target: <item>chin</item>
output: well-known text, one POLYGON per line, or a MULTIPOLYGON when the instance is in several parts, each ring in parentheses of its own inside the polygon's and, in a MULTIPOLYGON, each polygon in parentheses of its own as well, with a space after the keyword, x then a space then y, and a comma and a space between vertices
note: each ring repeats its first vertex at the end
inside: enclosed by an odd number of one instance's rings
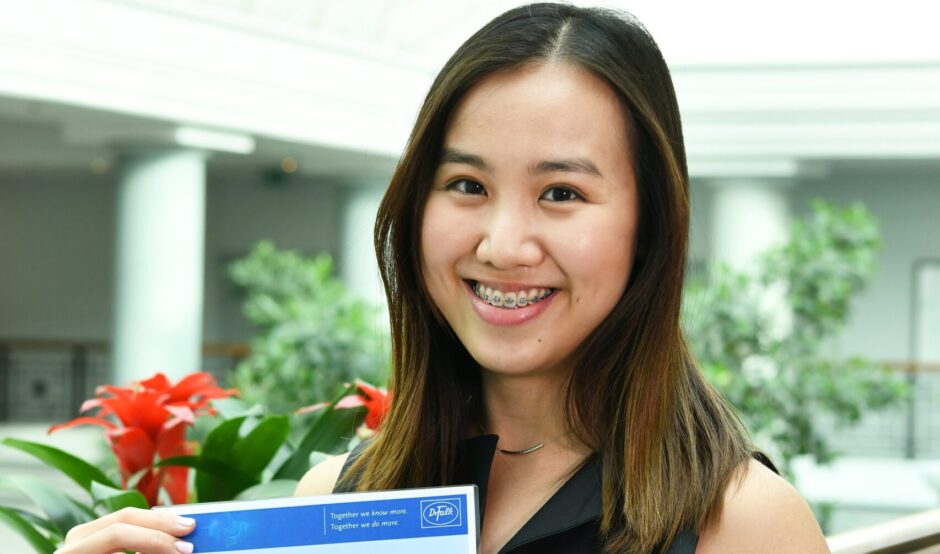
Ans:
POLYGON ((483 370, 499 375, 510 376, 518 376, 537 375, 552 372, 559 372, 571 367, 570 364, 551 363, 552 361, 539 356, 527 356, 523 353, 517 352, 508 356, 495 355, 489 352, 481 355, 471 354, 483 370))

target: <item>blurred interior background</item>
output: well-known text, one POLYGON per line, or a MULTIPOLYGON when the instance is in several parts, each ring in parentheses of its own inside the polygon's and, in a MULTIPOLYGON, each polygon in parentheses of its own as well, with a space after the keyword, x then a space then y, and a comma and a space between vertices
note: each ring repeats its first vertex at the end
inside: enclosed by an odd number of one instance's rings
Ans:
MULTIPOLYGON (((325 252, 348 293, 380 311, 383 300, 372 245, 373 215, 431 80, 451 52, 480 25, 518 2, 402 0, 3 0, 0 22, 0 436, 42 436, 48 424, 71 419, 99 383, 124 383, 161 371, 174 377, 205 368, 226 381, 249 356, 259 328, 242 313, 246 284, 233 278, 232 263, 249 255, 261 239, 310 257, 325 252)), ((599 3, 631 11, 649 28, 671 68, 682 113, 691 179, 693 219, 690 273, 707 287, 729 282, 724 305, 720 292, 690 297, 690 337, 716 378, 747 379, 765 388, 729 389, 747 402, 784 383, 786 367, 761 368, 761 344, 785 349, 809 316, 791 303, 794 280, 780 282, 764 256, 775 247, 791 243, 788 275, 813 264, 849 264, 842 275, 822 274, 821 284, 843 278, 850 288, 814 286, 802 289, 819 311, 844 300, 845 314, 822 313, 824 332, 800 362, 826 360, 834 366, 883 367, 909 391, 871 400, 872 389, 853 392, 857 414, 814 409, 814 402, 850 389, 851 377, 829 392, 799 380, 803 391, 758 407, 786 421, 781 410, 804 415, 826 448, 786 446, 788 430, 756 429, 770 451, 787 457, 795 481, 831 534, 940 506, 940 42, 935 38, 938 9, 927 3, 672 2, 624 1, 599 3), (805 246, 792 233, 793 221, 823 221, 830 248, 805 246), (745 354, 707 356, 711 340, 751 344, 745 354), (729 330, 706 338, 720 309, 729 330), (752 276, 738 291, 731 274, 752 276), (865 243, 872 259, 853 257, 865 243), (822 199, 829 208, 812 208, 812 199, 822 199), (854 204, 864 211, 840 212, 854 204)), ((0 448, 0 471, 40 471, 10 449, 0 448)), ((89 435, 75 431, 52 439, 95 456, 89 435)), ((356 331, 382 342, 384 320, 376 316, 356 331)), ((859 389, 894 385, 864 380, 859 389)), ((829 369, 821 362, 797 376, 829 369)))

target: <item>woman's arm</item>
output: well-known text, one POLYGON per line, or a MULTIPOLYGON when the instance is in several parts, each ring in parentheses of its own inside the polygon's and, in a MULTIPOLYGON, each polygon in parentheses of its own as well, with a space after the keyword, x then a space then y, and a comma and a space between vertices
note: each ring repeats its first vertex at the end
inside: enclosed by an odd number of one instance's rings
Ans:
POLYGON ((295 490, 294 496, 306 496, 331 494, 339 477, 349 453, 330 457, 311 468, 302 478, 295 490))
POLYGON ((725 492, 724 503, 719 519, 702 531, 696 552, 700 554, 747 554, 758 552, 809 554, 829 552, 824 536, 808 505, 794 487, 758 461, 750 459, 746 474, 742 480, 733 480, 725 492))

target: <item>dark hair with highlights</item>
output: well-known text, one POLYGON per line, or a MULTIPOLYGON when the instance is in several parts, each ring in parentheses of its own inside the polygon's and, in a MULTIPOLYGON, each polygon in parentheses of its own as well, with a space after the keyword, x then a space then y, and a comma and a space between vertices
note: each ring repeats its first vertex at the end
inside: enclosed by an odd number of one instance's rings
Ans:
POLYGON ((609 552, 648 552, 667 546, 684 526, 700 531, 720 509, 724 490, 751 454, 751 442, 732 409, 706 381, 688 351, 679 322, 689 226, 688 179, 679 111, 670 74, 659 49, 647 30, 631 15, 613 11, 543 3, 514 8, 485 25, 456 51, 436 78, 426 98, 405 151, 378 212, 374 243, 386 289, 392 333, 392 406, 380 432, 346 475, 358 475, 358 489, 369 490, 453 484, 458 442, 478 415, 479 406, 467 406, 468 394, 480 399, 479 367, 435 310, 422 277, 419 248, 422 216, 450 117, 466 92, 493 72, 542 63, 571 63, 589 71, 615 91, 629 120, 639 199, 637 254, 626 291, 609 315, 586 340, 568 385, 564 414, 569 426, 583 443, 600 454, 603 462, 603 511, 601 530, 609 552))

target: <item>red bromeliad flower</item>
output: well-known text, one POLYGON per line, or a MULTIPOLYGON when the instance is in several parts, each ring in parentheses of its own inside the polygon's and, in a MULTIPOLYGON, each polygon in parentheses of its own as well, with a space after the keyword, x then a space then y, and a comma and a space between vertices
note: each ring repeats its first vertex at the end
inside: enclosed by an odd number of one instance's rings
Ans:
POLYGON ((356 383, 358 390, 356 394, 347 396, 339 400, 334 407, 339 408, 353 408, 361 406, 365 406, 368 411, 365 420, 365 426, 372 431, 378 430, 388 411, 391 401, 391 394, 384 391, 378 387, 374 387, 362 381, 357 380, 356 383))
MULTIPOLYGON (((370 434, 379 428, 387 413, 391 402, 391 394, 360 380, 356 381, 357 390, 356 394, 346 396, 337 401, 333 407, 340 409, 349 409, 364 406, 368 409, 364 424, 364 430, 370 434)), ((322 402, 296 410, 296 414, 309 413, 328 406, 329 402, 322 402)))
POLYGON ((213 376, 202 372, 188 375, 174 385, 161 373, 125 388, 106 385, 96 388, 96 398, 85 401, 80 409, 82 413, 95 408, 101 408, 96 416, 84 416, 50 427, 49 432, 78 425, 98 425, 106 428, 105 436, 118 462, 124 488, 132 475, 143 472, 136 486, 151 506, 156 505, 160 488, 165 489, 173 504, 186 503, 187 497, 188 467, 153 468, 156 456, 160 459, 192 454, 192 449, 185 439, 186 426, 193 424, 197 416, 214 413, 209 400, 238 394, 235 389, 224 390, 217 386, 213 376), (114 414, 123 427, 106 418, 114 414))

